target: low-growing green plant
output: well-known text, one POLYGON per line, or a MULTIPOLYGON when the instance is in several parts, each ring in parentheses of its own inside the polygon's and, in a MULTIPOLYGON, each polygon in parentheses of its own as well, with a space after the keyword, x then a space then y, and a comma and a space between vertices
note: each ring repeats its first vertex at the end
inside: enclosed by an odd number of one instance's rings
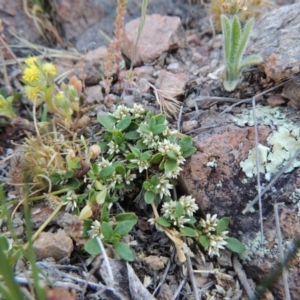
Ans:
POLYGON ((250 36, 251 31, 254 21, 253 17, 247 21, 242 31, 240 20, 236 15, 230 18, 224 15, 221 16, 221 21, 223 37, 223 44, 225 64, 225 71, 224 88, 228 91, 232 91, 237 87, 240 72, 246 67, 252 65, 259 64, 262 60, 260 56, 256 55, 251 55, 243 59, 243 55, 250 36))

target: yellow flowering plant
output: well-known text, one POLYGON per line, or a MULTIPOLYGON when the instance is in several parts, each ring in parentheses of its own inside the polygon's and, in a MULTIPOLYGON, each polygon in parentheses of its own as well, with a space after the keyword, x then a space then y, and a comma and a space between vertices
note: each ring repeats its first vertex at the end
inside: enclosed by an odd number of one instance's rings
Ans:
POLYGON ((11 96, 5 98, 3 95, 0 94, 0 116, 4 116, 10 118, 15 118, 16 116, 16 115, 13 109, 12 105, 13 99, 15 97, 11 96))

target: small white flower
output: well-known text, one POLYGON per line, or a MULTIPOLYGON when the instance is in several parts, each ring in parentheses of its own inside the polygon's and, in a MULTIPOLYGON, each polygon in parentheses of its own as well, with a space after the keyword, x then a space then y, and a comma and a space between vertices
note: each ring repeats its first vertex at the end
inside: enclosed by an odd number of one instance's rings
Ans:
POLYGON ((174 225, 180 227, 184 227, 184 224, 188 222, 189 221, 191 220, 188 218, 184 218, 184 216, 180 216, 180 217, 175 219, 173 223, 174 225))
POLYGON ((174 129, 170 129, 167 125, 167 127, 162 133, 163 136, 167 137, 172 136, 178 133, 178 131, 174 129))
POLYGON ((110 141, 108 144, 109 149, 108 150, 108 154, 110 154, 110 155, 115 153, 118 154, 120 152, 119 145, 115 144, 114 141, 110 141))
POLYGON ((158 151, 164 156, 166 156, 167 155, 169 151, 174 151, 174 152, 176 155, 177 156, 181 155, 180 146, 176 144, 171 143, 169 140, 165 139, 164 138, 163 142, 159 142, 158 145, 158 151))
POLYGON ((131 175, 130 170, 128 170, 124 177, 124 179, 127 185, 128 185, 137 177, 136 174, 132 174, 131 175))
POLYGON ((212 216, 209 214, 206 215, 206 220, 203 219, 199 222, 202 227, 204 233, 208 233, 215 232, 216 230, 217 225, 218 221, 217 216, 216 214, 212 216))
POLYGON ((74 191, 72 190, 70 190, 67 192, 65 204, 63 205, 67 205, 66 206, 65 210, 68 211, 73 211, 76 207, 77 209, 77 197, 78 197, 74 191))
POLYGON ((148 169, 150 165, 148 161, 143 161, 139 159, 131 159, 130 162, 135 163, 138 165, 139 169, 139 173, 141 173, 144 171, 142 170, 146 170, 148 169))
POLYGON ((120 120, 125 118, 129 116, 130 116, 130 109, 123 105, 119 105, 116 109, 113 114, 116 118, 120 120))
POLYGON ((176 211, 175 213, 176 205, 176 201, 172 201, 166 202, 162 205, 162 207, 161 211, 164 217, 170 220, 175 220, 176 218, 176 211))
POLYGON ((145 112, 145 110, 142 105, 134 104, 133 108, 130 109, 130 111, 133 116, 138 118, 142 116, 145 112))
POLYGON ((99 221, 96 220, 92 223, 91 228, 88 232, 88 235, 91 237, 89 238, 99 237, 100 239, 104 238, 103 234, 101 232, 101 225, 99 221))
POLYGON ((177 178, 180 173, 182 170, 182 168, 178 166, 174 169, 175 170, 169 172, 165 172, 165 176, 168 178, 177 178))
POLYGON ((114 190, 117 183, 118 184, 119 184, 123 182, 123 179, 121 175, 114 172, 112 176, 112 177, 107 180, 108 188, 107 186, 108 191, 114 190))
POLYGON ((102 169, 105 167, 113 165, 112 164, 112 163, 104 158, 105 157, 102 157, 101 162, 98 163, 99 168, 102 169))
POLYGON ((224 246, 228 243, 224 240, 228 238, 227 235, 228 231, 224 231, 217 235, 212 235, 208 236, 209 245, 208 248, 208 253, 210 256, 214 256, 215 255, 219 256, 219 251, 220 249, 224 249, 224 246))
POLYGON ((169 190, 173 188, 173 185, 169 183, 169 182, 168 178, 164 175, 160 176, 159 184, 156 186, 157 190, 157 191, 160 195, 161 200, 165 194, 165 196, 170 196, 170 192, 169 190))
POLYGON ((182 205, 184 209, 184 214, 190 216, 190 217, 193 216, 194 212, 198 210, 199 208, 197 204, 195 203, 195 199, 190 195, 188 196, 184 196, 180 197, 179 201, 182 205))
POLYGON ((142 140, 144 144, 148 146, 149 149, 153 149, 157 148, 158 143, 159 139, 159 136, 157 135, 154 136, 152 132, 151 132, 147 134, 143 134, 142 136, 143 140, 142 140))

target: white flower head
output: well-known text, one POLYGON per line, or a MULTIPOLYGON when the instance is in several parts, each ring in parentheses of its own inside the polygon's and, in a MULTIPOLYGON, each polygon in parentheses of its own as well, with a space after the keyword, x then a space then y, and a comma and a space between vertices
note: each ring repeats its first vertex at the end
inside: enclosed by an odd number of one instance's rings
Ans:
POLYGON ((68 211, 73 211, 76 207, 77 209, 77 197, 78 197, 74 191, 72 190, 68 190, 66 197, 66 200, 64 205, 66 205, 66 206, 65 210, 68 211))
POLYGON ((144 161, 139 159, 131 159, 130 162, 135 163, 138 165, 139 169, 139 173, 141 173, 144 171, 142 170, 146 170, 148 169, 150 165, 148 161, 144 161))
POLYGON ((98 163, 99 168, 102 169, 105 167, 113 165, 111 164, 113 163, 107 160, 103 157, 101 158, 101 162, 98 163))
POLYGON ((220 249, 224 249, 224 246, 228 243, 224 240, 228 238, 227 235, 228 231, 224 231, 217 235, 210 235, 208 238, 209 244, 208 248, 208 252, 209 256, 213 256, 215 255, 219 256, 219 251, 220 249))
POLYGON ((142 116, 145 112, 145 110, 142 105, 139 105, 135 103, 133 106, 134 107, 130 109, 130 111, 133 116, 138 118, 142 116))
POLYGON ((176 201, 172 201, 171 199, 171 201, 163 203, 161 211, 164 217, 170 220, 175 220, 176 218, 176 201))
POLYGON ((184 214, 190 216, 190 217, 193 216, 194 212, 198 210, 199 208, 197 204, 195 203, 195 199, 190 195, 188 196, 184 196, 180 197, 179 201, 182 205, 184 209, 184 214))
POLYGON ((178 166, 175 168, 175 169, 169 172, 165 172, 165 176, 168 178, 177 178, 182 170, 182 168, 178 166))
POLYGON ((90 238, 99 237, 100 239, 104 238, 103 234, 101 232, 101 225, 99 221, 96 220, 92 223, 91 228, 88 232, 88 234, 90 238))
POLYGON ((159 184, 156 186, 157 190, 157 191, 160 195, 161 200, 163 197, 164 196, 170 196, 170 189, 174 188, 173 187, 172 183, 171 185, 168 178, 164 175, 162 175, 161 177, 160 175, 159 184))
POLYGON ((128 185, 137 177, 136 174, 131 174, 131 172, 129 169, 126 174, 124 176, 124 180, 127 185, 128 185))
POLYGON ((202 227, 204 233, 208 233, 215 232, 216 230, 217 225, 218 221, 217 216, 216 214, 212 216, 209 214, 206 215, 206 220, 203 219, 199 222, 202 227))
POLYGON ((115 153, 118 154, 120 152, 119 145, 117 145, 114 141, 110 141, 108 144, 109 149, 108 150, 108 154, 110 154, 110 155, 115 153))
POLYGON ((180 227, 184 227, 184 224, 188 222, 189 221, 191 220, 188 218, 184 218, 184 216, 180 216, 180 217, 175 219, 173 222, 174 225, 180 227))
POLYGON ((129 116, 130 116, 130 109, 127 107, 123 105, 119 105, 116 109, 113 114, 117 119, 121 120, 129 116))

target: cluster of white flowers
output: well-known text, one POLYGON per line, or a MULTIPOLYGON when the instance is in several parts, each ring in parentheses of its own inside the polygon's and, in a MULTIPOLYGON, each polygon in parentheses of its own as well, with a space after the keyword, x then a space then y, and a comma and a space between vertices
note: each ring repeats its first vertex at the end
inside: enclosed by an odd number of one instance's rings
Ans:
POLYGON ((157 135, 154 136, 152 132, 148 133, 144 133, 139 127, 137 130, 137 131, 140 135, 144 144, 148 146, 149 149, 156 149, 158 145, 159 140, 159 136, 157 135))
POLYGON ((196 212, 199 208, 195 201, 195 199, 190 195, 188 196, 184 196, 180 197, 179 201, 182 205, 184 209, 185 215, 189 216, 189 217, 193 216, 194 212, 196 212))
POLYGON ((218 222, 217 216, 216 214, 212 216, 208 214, 207 213, 206 220, 203 219, 199 222, 206 237, 207 237, 209 244, 208 249, 208 253, 211 257, 215 255, 219 256, 219 251, 220 249, 224 249, 224 247, 227 243, 225 240, 228 238, 227 233, 228 235, 228 231, 224 231, 218 234, 216 234, 216 229, 218 222))
POLYGON ((108 144, 109 149, 108 150, 108 154, 110 155, 116 153, 116 154, 120 153, 119 145, 114 142, 115 141, 110 141, 108 144))
POLYGON ((104 167, 111 166, 112 164, 112 163, 103 157, 101 158, 101 162, 98 162, 98 165, 100 169, 103 169, 104 167))
POLYGON ((103 234, 101 232, 101 225, 99 221, 96 220, 92 223, 91 228, 88 232, 88 234, 90 237, 91 238, 99 237, 100 239, 104 238, 103 234))
POLYGON ((161 176, 160 177, 159 183, 156 187, 157 189, 157 193, 159 193, 162 200, 163 196, 170 196, 170 189, 174 188, 173 187, 172 183, 171 185, 168 178, 164 175, 163 175, 161 176))
POLYGON ((175 226, 177 226, 182 227, 184 223, 190 221, 190 218, 187 218, 193 216, 194 212, 198 210, 198 206, 195 202, 195 199, 190 196, 181 196, 179 200, 183 208, 183 215, 179 217, 176 217, 176 201, 172 201, 166 202, 162 205, 162 207, 161 211, 164 217, 172 221, 175 226))
POLYGON ((133 180, 137 178, 136 174, 131 174, 131 172, 132 171, 128 170, 124 177, 124 180, 127 185, 129 185, 133 180))
POLYGON ((146 160, 145 161, 138 158, 134 159, 131 159, 130 162, 135 163, 138 165, 139 169, 139 173, 142 173, 144 169, 145 170, 146 170, 150 167, 150 163, 146 160))
POLYGON ((115 188, 116 184, 119 184, 123 182, 123 180, 122 175, 118 174, 115 172, 114 172, 111 177, 107 180, 107 190, 109 191, 113 191, 115 188))
POLYGON ((76 207, 77 209, 77 197, 78 197, 76 193, 72 190, 69 189, 67 192, 65 204, 63 205, 67 205, 66 206, 65 210, 68 211, 73 211, 76 207))
POLYGON ((134 104, 132 108, 129 108, 124 105, 121 105, 117 106, 117 107, 113 114, 117 119, 121 120, 127 117, 132 116, 138 118, 142 117, 145 113, 145 110, 142 105, 134 104))

